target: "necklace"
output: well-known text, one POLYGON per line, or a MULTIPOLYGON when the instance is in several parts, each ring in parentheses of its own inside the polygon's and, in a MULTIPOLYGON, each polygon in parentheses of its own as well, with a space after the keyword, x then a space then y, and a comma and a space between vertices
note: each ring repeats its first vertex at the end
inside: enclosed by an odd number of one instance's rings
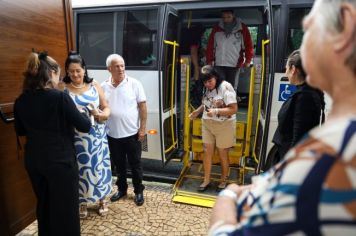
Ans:
POLYGON ((72 87, 77 88, 75 89, 80 89, 85 87, 85 83, 82 83, 82 84, 78 86, 76 85, 72 82, 71 83, 72 87))

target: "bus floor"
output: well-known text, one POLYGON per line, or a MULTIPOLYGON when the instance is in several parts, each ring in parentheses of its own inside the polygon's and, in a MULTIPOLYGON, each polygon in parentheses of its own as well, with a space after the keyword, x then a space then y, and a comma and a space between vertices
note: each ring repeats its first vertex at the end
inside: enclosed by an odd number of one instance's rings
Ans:
MULTIPOLYGON (((211 208, 207 208, 184 204, 176 203, 172 202, 172 196, 173 186, 170 184, 154 182, 150 182, 144 181, 146 188, 144 192, 145 199, 145 203, 139 207, 135 205, 132 184, 130 183, 127 197, 113 203, 109 202, 109 213, 104 216, 99 216, 96 212, 96 205, 89 205, 89 217, 81 221, 81 236, 92 235, 98 236, 103 235, 115 236, 126 235, 136 236, 153 235, 206 235, 211 212, 211 208)), ((27 236, 38 235, 37 230, 37 222, 35 221, 16 236, 27 236)), ((116 190, 116 186, 114 186, 113 194, 116 190)))

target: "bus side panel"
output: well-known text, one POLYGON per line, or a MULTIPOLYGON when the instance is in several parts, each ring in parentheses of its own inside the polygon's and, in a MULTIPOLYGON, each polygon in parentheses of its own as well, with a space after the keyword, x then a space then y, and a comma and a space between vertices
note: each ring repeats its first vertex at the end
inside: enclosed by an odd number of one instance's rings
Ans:
MULTIPOLYGON (((157 71, 130 70, 126 70, 126 73, 130 76, 138 80, 142 83, 146 96, 147 100, 146 104, 147 106, 147 110, 146 138, 142 146, 142 157, 144 158, 160 160, 162 159, 161 155, 160 136, 159 107, 159 95, 158 91, 159 85, 158 86, 159 75, 157 71), (150 130, 154 130, 158 132, 155 134, 151 134, 147 133, 150 130)), ((100 84, 111 76, 108 70, 89 70, 88 72, 90 77, 94 78, 100 84)))
MULTIPOLYGON (((4 115, 10 120, 13 116, 13 104, 16 98, 21 92, 23 77, 22 75, 27 57, 34 47, 35 51, 46 50, 52 56, 63 66, 68 50, 73 48, 72 36, 71 5, 69 0, 58 1, 54 0, 21 1, 17 0, 11 1, 0 1, 0 30, 1 34, 0 41, 0 85, 0 108, 4 115)), ((20 231, 35 220, 35 213, 36 203, 32 188, 26 172, 24 168, 23 151, 17 147, 16 135, 14 129, 13 122, 5 123, 4 119, 0 121, 0 224, 0 235, 13 235, 20 231)))

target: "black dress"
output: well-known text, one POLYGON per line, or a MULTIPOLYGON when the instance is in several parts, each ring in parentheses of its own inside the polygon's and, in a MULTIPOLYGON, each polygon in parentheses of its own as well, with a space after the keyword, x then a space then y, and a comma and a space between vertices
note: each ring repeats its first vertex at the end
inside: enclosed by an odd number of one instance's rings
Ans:
POLYGON ((275 163, 284 158, 284 156, 288 151, 292 147, 310 130, 319 124, 320 124, 321 116, 325 106, 323 94, 320 90, 314 89, 305 83, 296 87, 298 89, 284 102, 278 114, 278 126, 273 137, 273 142, 277 147, 279 156, 273 162, 275 163))
POLYGON ((14 107, 15 127, 17 135, 27 137, 27 142, 25 148, 25 167, 29 175, 37 200, 37 215, 39 235, 80 235, 79 205, 78 182, 78 170, 74 145, 74 128, 82 132, 89 132, 91 123, 86 115, 79 112, 69 95, 53 89, 46 89, 23 93, 17 99, 14 107))

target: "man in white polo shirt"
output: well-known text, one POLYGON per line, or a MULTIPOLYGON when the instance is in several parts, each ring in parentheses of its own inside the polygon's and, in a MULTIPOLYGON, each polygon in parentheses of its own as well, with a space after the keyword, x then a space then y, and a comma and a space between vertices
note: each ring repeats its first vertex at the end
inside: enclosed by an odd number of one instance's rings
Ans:
POLYGON ((118 171, 118 177, 116 183, 118 190, 111 198, 112 203, 127 195, 127 175, 126 159, 130 165, 132 173, 132 180, 134 188, 135 197, 134 202, 139 206, 144 203, 144 198, 143 194, 144 186, 142 182, 141 147, 141 142, 144 138, 147 118, 146 97, 141 83, 137 80, 126 75, 125 70, 125 63, 123 58, 117 54, 111 54, 106 61, 106 66, 111 74, 110 78, 101 84, 112 113, 106 123, 108 128, 108 142, 112 160, 118 171))

